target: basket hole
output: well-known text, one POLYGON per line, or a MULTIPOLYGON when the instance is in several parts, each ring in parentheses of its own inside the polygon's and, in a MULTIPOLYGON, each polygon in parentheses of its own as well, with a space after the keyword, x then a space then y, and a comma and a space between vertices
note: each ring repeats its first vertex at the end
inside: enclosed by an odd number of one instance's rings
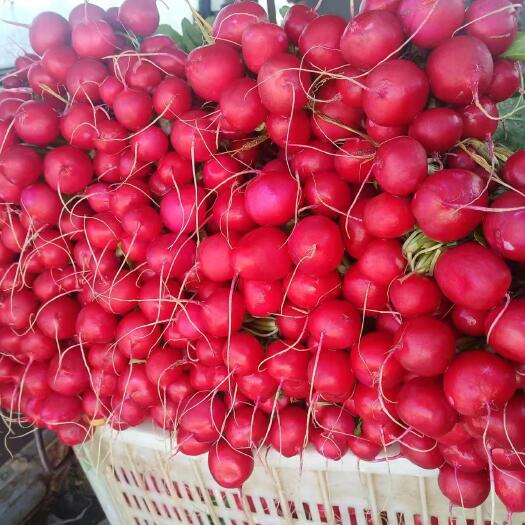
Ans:
POLYGON ((246 500, 248 504, 248 509, 249 507, 250 512, 255 513, 256 511, 255 503, 254 503, 253 499, 250 495, 246 495, 246 500))
POLYGON ((153 505, 154 510, 157 515, 157 516, 162 517, 162 514, 159 509, 156 502, 155 501, 151 501, 151 502, 153 505))
POLYGON ((265 498, 261 497, 259 497, 259 502, 260 500, 261 507, 265 515, 270 515, 270 510, 265 498))
POLYGON ((122 494, 126 503, 128 507, 132 507, 132 505, 126 493, 124 492, 122 492, 122 494))
POLYGON ((195 487, 195 490, 197 494, 198 498, 201 502, 205 502, 204 496, 202 492, 200 487, 195 487))
POLYGON ((188 496, 188 499, 189 497, 190 501, 194 501, 194 498, 191 492, 190 487, 189 485, 185 484, 184 485, 185 491, 188 496))
POLYGON ((294 519, 298 519, 298 516, 295 504, 293 501, 288 501, 288 507, 292 518, 294 519))
POLYGON ((135 502, 136 507, 140 510, 142 510, 142 509, 139 502, 138 498, 134 495, 133 494, 133 499, 135 502))
POLYGON ((223 504, 227 509, 230 509, 231 507, 229 500, 225 492, 221 491, 220 493, 220 497, 223 504))
POLYGON ((309 521, 312 521, 312 514, 309 507, 308 503, 304 502, 303 503, 303 508, 305 515, 305 519, 309 521))
POLYGON ((177 482, 175 481, 173 481, 173 486, 177 495, 178 498, 181 499, 182 499, 182 493, 177 482))
POLYGON ((354 508, 350 507, 349 506, 348 511, 349 517, 351 525, 357 525, 357 521, 356 512, 354 508))

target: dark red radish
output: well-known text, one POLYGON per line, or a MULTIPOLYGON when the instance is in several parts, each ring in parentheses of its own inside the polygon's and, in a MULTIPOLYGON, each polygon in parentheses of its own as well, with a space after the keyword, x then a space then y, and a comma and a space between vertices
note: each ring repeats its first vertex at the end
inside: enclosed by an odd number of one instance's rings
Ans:
POLYGON ((176 152, 184 159, 196 162, 203 162, 213 157, 217 150, 217 137, 216 122, 210 118, 208 114, 200 110, 192 110, 180 115, 179 119, 173 125, 171 132, 171 143, 176 152))
POLYGON ((366 118, 365 123, 365 127, 366 131, 370 138, 380 144, 384 142, 397 137, 406 135, 408 130, 406 126, 383 126, 376 123, 369 118, 366 118))
POLYGON ((400 243, 394 239, 378 239, 370 242, 365 248, 357 264, 358 268, 365 277, 378 284, 388 286, 394 278, 398 277, 402 273, 406 265, 406 261, 403 255, 400 243))
POLYGON ((186 74, 189 84, 197 95, 205 100, 219 101, 226 87, 233 81, 242 76, 242 63, 239 53, 231 46, 221 43, 217 43, 195 48, 188 56, 186 64, 186 74))
POLYGON ((299 406, 288 406, 279 412, 277 417, 273 421, 268 439, 272 447, 286 457, 291 457, 300 454, 306 444, 305 442, 308 431, 307 413, 305 409, 299 406))
POLYGON ((445 296, 456 304, 470 308, 487 310, 497 305, 503 298, 507 292, 511 283, 511 276, 510 271, 504 260, 487 248, 473 242, 469 242, 447 250, 438 260, 435 270, 435 278, 445 296))
POLYGON ((310 335, 324 348, 336 350, 350 348, 358 339, 360 332, 360 317, 356 309, 349 302, 340 300, 331 300, 325 302, 320 305, 310 314, 309 319, 308 327, 310 335))
POLYGON ((293 44, 298 44, 299 38, 304 29, 317 15, 316 11, 307 5, 299 4, 293 4, 288 10, 284 19, 284 29, 288 37, 293 44))
POLYGON ((427 48, 433 48, 452 37, 455 32, 462 24, 465 16, 464 9, 464 4, 462 0, 401 0, 397 13, 401 20, 405 31, 413 43, 420 47, 427 48))
POLYGON ((517 63, 506 59, 497 59, 494 63, 494 70, 491 84, 487 93, 487 95, 493 102, 501 102, 513 96, 519 89, 521 84, 520 71, 517 63))
MULTIPOLYGON (((59 118, 57 113, 49 103, 45 101, 28 101, 21 105, 17 111, 14 120, 14 131, 23 141, 36 146, 47 146, 56 140, 59 134, 59 118)), ((1 144, 1 151, 8 145, 5 141, 1 144)))
POLYGON ((214 21, 213 25, 212 36, 221 41, 236 45, 241 45, 243 35, 246 30, 253 24, 267 21, 267 16, 264 8, 254 1, 246 1, 244 2, 237 2, 226 6, 221 9, 214 21))
POLYGON ((525 191, 525 150, 519 150, 512 154, 504 165, 503 174, 503 179, 512 186, 521 192, 525 191))
POLYGON ((55 12, 45 11, 36 16, 33 20, 29 30, 29 40, 32 48, 37 54, 41 56, 49 49, 60 45, 67 44, 70 37, 70 26, 65 18, 55 12))
POLYGON ((393 13, 383 10, 376 10, 363 13, 351 19, 342 35, 340 45, 343 56, 348 63, 354 67, 366 70, 372 68, 382 61, 388 58, 396 58, 400 55, 405 39, 402 26, 399 20, 393 13))
POLYGON ((327 218, 322 216, 311 216, 298 221, 288 240, 288 249, 291 259, 302 272, 314 276, 322 276, 336 269, 340 264, 343 254, 343 245, 340 233, 337 225, 327 218))
POLYGON ((500 55, 511 45, 515 38, 518 28, 518 23, 519 13, 514 4, 507 0, 474 0, 467 10, 465 19, 466 31, 468 35, 478 38, 485 43, 493 55, 500 55))
POLYGON ((337 15, 328 14, 315 17, 306 25, 300 36, 298 41, 299 51, 304 60, 315 69, 328 70, 332 70, 344 65, 345 61, 341 53, 340 46, 340 41, 346 26, 345 20, 337 15))
POLYGON ((525 301, 521 299, 514 299, 507 304, 499 307, 489 313, 484 322, 487 335, 487 342, 501 355, 507 358, 521 363, 525 362, 525 357, 523 343, 524 336, 522 327, 525 317, 525 301))
POLYGON ((271 58, 264 63, 260 69, 257 78, 259 94, 262 102, 269 112, 288 117, 293 113, 299 111, 306 105, 308 98, 307 94, 311 85, 311 81, 310 74, 301 67, 301 61, 293 55, 286 53, 282 53, 271 58))
POLYGON ((471 336, 481 336, 485 335, 485 329, 484 325, 488 312, 485 310, 481 310, 469 308, 459 305, 455 305, 451 314, 451 319, 455 327, 464 334, 471 336))
POLYGON ((429 153, 443 153, 449 150, 458 143, 463 134, 463 125, 462 116, 452 109, 451 108, 434 108, 424 111, 417 116, 411 124, 409 128, 409 135, 421 143, 429 153))
POLYGON ((470 137, 485 140, 496 132, 499 122, 499 113, 497 107, 492 100, 487 97, 482 97, 477 103, 466 106, 459 111, 463 122, 463 127, 462 138, 470 137), (477 106, 481 104, 482 110, 477 106))
POLYGON ((426 377, 437 376, 443 373, 451 362, 455 354, 455 339, 453 331, 445 322, 426 316, 406 320, 395 335, 395 351, 394 356, 405 369, 417 375, 426 377))
POLYGON ((400 452, 402 456, 408 459, 413 463, 418 466, 425 469, 434 469, 439 468, 444 464, 444 460, 435 440, 425 436, 421 436, 413 432, 410 432, 400 438, 400 452))
POLYGON ((480 97, 488 91, 492 80, 494 63, 489 50, 483 42, 471 36, 456 36, 438 46, 430 55, 427 62, 426 70, 433 94, 444 102, 458 105, 471 103, 475 96, 480 97))
POLYGON ((518 470, 504 470, 499 468, 494 470, 494 483, 496 493, 507 509, 511 513, 525 511, 525 470, 522 468, 518 470))
POLYGON ((66 78, 66 85, 72 99, 78 102, 98 103, 101 99, 100 87, 108 75, 108 71, 105 65, 99 60, 88 58, 82 58, 77 61, 69 68, 66 78))
POLYGON ((491 485, 488 473, 483 471, 479 472, 465 472, 455 469, 448 465, 444 465, 440 470, 438 478, 438 483, 441 490, 446 497, 454 504, 464 508, 474 508, 480 506, 487 498, 489 494, 491 485))
POLYGON ((366 79, 367 90, 363 92, 363 108, 367 116, 378 124, 385 126, 403 126, 409 124, 413 119, 426 105, 430 89, 429 82, 424 72, 411 61, 400 59, 396 59, 381 64, 371 71, 366 79))
POLYGON ((126 29, 138 36, 148 36, 152 34, 157 30, 159 23, 159 12, 156 4, 156 0, 124 0, 118 11, 118 20, 126 29))
POLYGON ((378 312, 386 309, 388 300, 387 291, 387 286, 377 283, 363 275, 363 274, 357 265, 353 265, 345 275, 343 283, 343 294, 344 298, 357 308, 363 311, 363 315, 367 317, 376 317, 378 312))
POLYGON ((360 383, 370 387, 377 387, 380 383, 383 388, 393 388, 401 383, 405 374, 404 370, 395 359, 391 355, 391 351, 393 347, 393 339, 390 334, 382 332, 372 332, 365 335, 353 346, 351 354, 351 363, 353 372, 360 383))
POLYGON ((288 303, 285 303, 280 314, 276 316, 276 326, 279 332, 282 337, 294 341, 304 341, 307 337, 307 321, 308 319, 307 312, 288 303))
POLYGON ((267 431, 269 423, 267 418, 263 412, 255 407, 249 406, 240 407, 235 409, 234 413, 229 416, 226 422, 224 430, 224 436, 227 442, 235 449, 247 449, 259 446, 267 431))
POLYGON ((428 277, 416 274, 411 274, 400 278, 392 282, 389 289, 389 294, 390 300, 395 311, 405 318, 409 318, 433 314, 439 307, 442 300, 442 295, 434 280, 428 277))
POLYGON ((437 439, 438 443, 445 445, 455 445, 464 443, 470 440, 472 436, 468 432, 465 425, 462 421, 458 421, 449 432, 441 436, 437 439))
POLYGON ((412 209, 418 225, 427 236, 437 241, 454 241, 465 237, 476 228, 483 218, 483 212, 469 207, 472 206, 487 206, 488 202, 487 187, 486 182, 478 175, 470 171, 462 169, 445 169, 433 174, 420 184, 412 201, 412 209))
POLYGON ((505 361, 493 354, 480 350, 472 350, 461 354, 456 357, 445 374, 443 386, 447 399, 454 409, 463 415, 486 415, 493 409, 502 408, 515 392, 516 388, 516 379, 512 367, 505 361))

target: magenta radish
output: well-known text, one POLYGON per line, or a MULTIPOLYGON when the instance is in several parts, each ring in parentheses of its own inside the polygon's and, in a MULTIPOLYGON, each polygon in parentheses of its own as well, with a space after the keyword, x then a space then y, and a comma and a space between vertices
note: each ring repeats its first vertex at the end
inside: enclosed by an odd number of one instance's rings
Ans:
POLYGON ((237 378, 237 385, 240 392, 242 394, 247 398, 259 404, 261 401, 265 401, 269 399, 274 400, 279 384, 265 369, 246 376, 241 376, 237 378))
POLYGON ((292 406, 287 407, 280 411, 277 418, 273 421, 269 436, 269 441, 272 447, 286 457, 291 457, 300 454, 304 447, 305 443, 305 437, 308 431, 307 414, 305 409, 299 406, 292 406))
POLYGON ((14 129, 19 137, 26 142, 38 146, 46 146, 55 141, 59 133, 59 120, 58 115, 51 105, 44 101, 28 101, 20 106, 15 116, 14 123, 14 129))
POLYGON ((461 109, 460 113, 463 123, 463 127, 462 138, 472 137, 483 140, 493 135, 497 129, 499 121, 499 113, 497 107, 492 100, 487 97, 482 97, 478 103, 484 109, 480 109, 477 104, 472 104, 461 109))
POLYGON ((256 2, 250 1, 231 4, 224 7, 220 10, 213 24, 212 36, 218 40, 233 44, 241 45, 243 34, 251 25, 261 22, 265 22, 267 19, 266 11, 256 2))
POLYGON ((489 313, 484 322, 487 335, 487 341, 500 355, 518 362, 523 363, 525 359, 522 346, 523 334, 520 328, 525 317, 525 301, 519 299, 515 299, 510 301, 507 305, 501 306, 489 313))
POLYGON ((156 0, 125 0, 120 7, 118 11, 118 19, 126 29, 138 36, 148 36, 155 32, 159 24, 159 13, 156 4, 156 0))
POLYGON ((66 19, 65 19, 57 13, 47 11, 39 14, 33 20, 29 32, 29 39, 32 49, 40 56, 50 48, 65 44, 68 42, 70 35, 70 27, 66 19))
POLYGON ((226 288, 219 288, 210 295, 203 303, 203 310, 204 320, 206 327, 206 333, 215 337, 226 337, 229 333, 238 331, 242 325, 245 309, 241 295, 237 292, 231 292, 226 288))
POLYGON ((226 422, 224 430, 224 435, 227 442, 235 449, 247 449, 259 446, 267 431, 269 423, 267 418, 263 412, 254 407, 246 406, 237 408, 233 414, 229 416, 226 422))
POLYGON ((428 237, 440 241, 452 241, 460 239, 466 236, 480 223, 484 213, 469 206, 486 206, 488 202, 486 183, 481 177, 470 171, 459 169, 446 169, 438 172, 424 181, 419 187, 412 202, 412 210, 419 226, 428 237))
POLYGON ((278 281, 269 282, 249 280, 242 283, 246 309, 249 314, 255 317, 268 317, 281 310, 281 305, 284 299, 284 293, 282 283, 278 281))
POLYGON ((240 451, 233 448, 225 441, 222 440, 211 446, 208 458, 208 466, 212 475, 218 484, 226 488, 241 488, 243 484, 249 477, 253 470, 254 461, 250 453, 244 450, 240 451))
POLYGON ((242 53, 244 61, 249 70, 257 74, 264 63, 275 55, 286 52, 289 44, 287 35, 283 29, 274 24, 263 22, 251 23, 242 33, 242 53))
POLYGON ((343 144, 338 155, 335 156, 335 169, 343 178, 349 182, 356 183, 366 181, 370 176, 372 165, 376 150, 374 146, 367 140, 359 138, 351 138, 343 144))
POLYGON ((361 69, 370 69, 387 58, 397 58, 401 52, 405 39, 400 21, 394 14, 384 10, 374 11, 364 12, 351 20, 348 24, 341 38, 341 51, 344 57, 349 64, 361 69))
POLYGON ((490 491, 490 481, 487 472, 476 472, 472 473, 460 471, 448 465, 444 465, 440 470, 438 481, 439 486, 444 495, 454 504, 466 508, 475 508, 482 504, 488 496, 490 491))
POLYGON ((425 73, 412 62, 400 59, 396 59, 384 63, 376 67, 366 78, 367 89, 363 95, 363 108, 367 116, 375 122, 384 126, 402 126, 407 124, 423 109, 426 104, 430 89, 429 82, 425 73))
MULTIPOLYGON (((60 131, 63 136, 71 146, 75 146, 85 150, 93 149, 98 143, 97 138, 104 139, 104 132, 114 121, 108 120, 106 114, 99 108, 94 109, 88 103, 76 103, 71 105, 69 109, 63 115, 60 122, 60 131)), ((123 149, 125 141, 126 135, 118 137, 123 139, 119 144, 119 149, 108 147, 105 151, 108 153, 115 153, 123 149)))
POLYGON ((283 284, 287 299, 299 307, 307 308, 311 308, 316 306, 322 302, 330 299, 337 298, 340 293, 341 287, 341 279, 337 272, 332 272, 323 276, 310 276, 300 271, 296 271, 289 274, 286 278, 283 284))
POLYGON ((425 436, 421 436, 413 432, 411 432, 400 438, 400 452, 402 456, 408 459, 413 463, 418 466, 425 469, 433 469, 441 467, 444 463, 443 457, 438 447, 436 441, 425 436))
POLYGON ((525 482, 525 470, 521 469, 517 470, 510 470, 494 469, 494 475, 495 491, 510 513, 517 512, 523 512, 525 508, 524 500, 525 494, 524 486, 525 482))
POLYGON ((314 18, 306 25, 299 38, 298 43, 300 53, 309 64, 314 68, 325 70, 331 70, 343 65, 345 62, 340 50, 340 41, 345 29, 345 21, 341 17, 334 15, 322 15, 314 18))
POLYGON ((299 38, 304 29, 308 24, 311 21, 317 16, 316 12, 308 6, 300 4, 295 4, 290 7, 285 16, 284 21, 284 29, 288 37, 293 44, 298 44, 299 38))
POLYGON ((102 83, 108 75, 108 71, 105 65, 99 60, 88 58, 78 59, 69 69, 66 78, 66 85, 72 99, 78 102, 88 102, 95 103, 101 100, 101 96, 100 87, 102 83))

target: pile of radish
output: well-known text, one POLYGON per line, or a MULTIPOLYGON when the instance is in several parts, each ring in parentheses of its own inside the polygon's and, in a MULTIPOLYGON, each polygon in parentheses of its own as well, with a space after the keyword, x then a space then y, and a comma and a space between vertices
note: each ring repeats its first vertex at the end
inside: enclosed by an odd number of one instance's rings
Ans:
POLYGON ((220 10, 212 29, 199 16, 205 44, 186 55, 169 36, 155 34, 160 20, 155 0, 127 0, 108 11, 86 2, 73 9, 68 20, 53 12, 40 13, 27 28, 34 53, 19 57, 0 94, 0 403, 6 419, 53 430, 68 445, 84 443, 101 424, 121 431, 149 419, 176 436, 176 452, 191 455, 207 454, 211 473, 222 487, 240 488, 269 446, 285 456, 301 455, 307 446, 333 461, 350 452, 366 462, 403 457, 426 469, 439 469, 439 487, 452 504, 469 508, 483 504, 492 486, 510 512, 525 511, 525 279, 525 151, 512 152, 492 140, 502 116, 496 104, 521 92, 520 65, 502 57, 516 37, 519 5, 504 0, 367 0, 349 22, 296 4, 287 13, 283 28, 270 22, 257 2, 236 2, 220 10))

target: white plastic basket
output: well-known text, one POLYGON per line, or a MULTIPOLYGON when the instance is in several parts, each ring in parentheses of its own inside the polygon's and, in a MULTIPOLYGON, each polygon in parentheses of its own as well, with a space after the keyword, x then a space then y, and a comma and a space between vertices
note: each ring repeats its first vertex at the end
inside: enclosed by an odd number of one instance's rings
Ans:
MULTIPOLYGON (((208 472, 206 455, 193 458, 173 454, 173 444, 167 434, 146 425, 119 433, 104 427, 97 431, 92 441, 75 450, 111 525, 279 525, 283 524, 400 525, 484 525, 491 522, 503 524, 507 517, 506 511, 493 493, 482 507, 473 510, 449 509, 449 503, 439 491, 436 478, 438 472, 423 470, 402 459, 380 463, 359 462, 354 456, 348 455, 340 462, 327 461, 315 452, 306 450, 301 463, 299 458, 286 458, 271 452, 257 460, 253 475, 245 484, 242 491, 222 489, 208 472)), ((513 515, 513 524, 525 523, 525 513, 513 515)))

